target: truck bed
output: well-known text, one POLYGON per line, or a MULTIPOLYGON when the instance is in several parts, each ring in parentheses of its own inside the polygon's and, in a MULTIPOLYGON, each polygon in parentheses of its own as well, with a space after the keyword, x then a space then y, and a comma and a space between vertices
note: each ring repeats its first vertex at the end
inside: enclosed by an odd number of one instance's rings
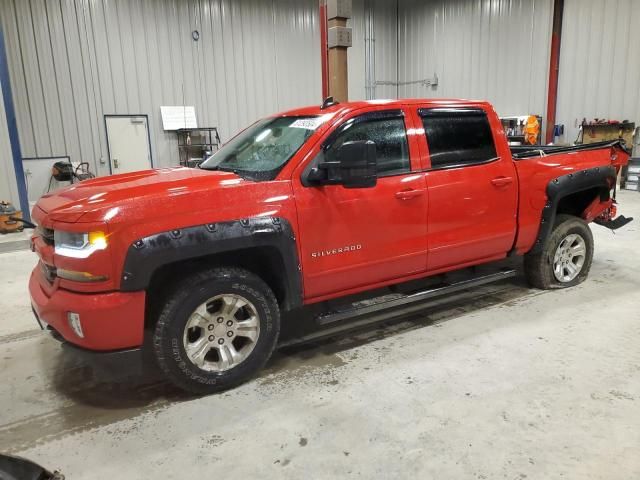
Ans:
POLYGON ((616 146, 619 146, 626 150, 625 144, 623 140, 617 140, 613 141, 607 141, 588 144, 569 146, 557 146, 553 145, 545 146, 536 145, 528 146, 509 146, 514 160, 519 160, 533 157, 537 157, 555 154, 592 150, 616 146))

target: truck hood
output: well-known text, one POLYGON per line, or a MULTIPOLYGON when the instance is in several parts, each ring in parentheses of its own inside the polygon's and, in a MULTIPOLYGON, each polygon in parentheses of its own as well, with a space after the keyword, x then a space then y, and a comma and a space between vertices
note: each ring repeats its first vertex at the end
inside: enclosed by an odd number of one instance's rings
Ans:
MULTIPOLYGON (((38 200, 37 207, 46 213, 51 221, 72 223, 77 222, 86 222, 109 221, 110 217, 121 208, 129 208, 136 199, 144 198, 145 201, 162 202, 170 197, 193 193, 204 189, 209 190, 242 183, 247 183, 238 176, 230 172, 210 171, 180 167, 141 171, 108 176, 84 181, 46 194, 38 200)), ((187 205, 187 201, 179 203, 187 205)))

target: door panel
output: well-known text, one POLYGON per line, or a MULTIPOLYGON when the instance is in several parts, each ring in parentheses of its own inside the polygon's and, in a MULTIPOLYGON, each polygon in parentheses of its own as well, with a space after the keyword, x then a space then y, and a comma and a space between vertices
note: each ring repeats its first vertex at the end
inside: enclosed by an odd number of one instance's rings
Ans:
POLYGON ((347 289, 383 281, 426 270, 425 238, 426 234, 426 194, 423 175, 418 174, 381 178, 375 188, 361 189, 346 189, 341 186, 305 187, 295 193, 298 208, 305 290, 306 297, 315 297, 347 289), (398 191, 411 189, 422 194, 409 199, 395 198, 398 191))
POLYGON ((446 170, 438 170, 427 172, 426 179, 429 195, 430 208, 428 220, 429 236, 428 269, 434 270, 507 253, 513 245, 516 226, 516 190, 514 184, 503 186, 494 186, 491 181, 498 177, 513 177, 513 172, 506 168, 502 160, 487 164, 470 166, 446 170))
POLYGON ((495 134, 496 126, 490 124, 490 118, 483 109, 455 109, 442 109, 442 116, 451 115, 445 122, 439 115, 428 116, 439 109, 427 109, 417 116, 423 127, 420 144, 426 170, 426 181, 430 206, 428 216, 428 271, 434 271, 504 255, 512 248, 515 237, 517 214, 517 181, 515 169, 509 154, 501 146, 506 142, 496 142, 495 134))
POLYGON ((143 116, 105 116, 111 171, 113 174, 144 170, 152 168, 150 150, 147 117, 143 116))
MULTIPOLYGON (((427 204, 426 186, 423 173, 412 173, 406 165, 404 173, 399 173, 397 167, 402 164, 395 157, 381 161, 379 151, 378 162, 379 167, 386 169, 390 176, 379 178, 374 188, 347 189, 340 185, 330 185, 305 187, 300 181, 305 165, 294 173, 293 185, 297 207, 305 293, 307 299, 314 298, 426 271, 426 234, 427 204)), ((407 137, 411 166, 414 170, 418 164, 418 146, 411 134, 407 137)), ((322 153, 319 145, 309 158, 314 159, 322 153)), ((320 144, 333 134, 336 130, 328 133, 320 144)))

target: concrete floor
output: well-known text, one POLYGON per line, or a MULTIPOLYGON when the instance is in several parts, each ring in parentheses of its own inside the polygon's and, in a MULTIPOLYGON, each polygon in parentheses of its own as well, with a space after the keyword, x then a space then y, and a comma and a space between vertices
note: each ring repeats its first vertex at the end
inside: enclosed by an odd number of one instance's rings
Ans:
MULTIPOLYGON (((258 378, 230 392, 204 398, 190 398, 157 379, 126 379, 106 381, 35 328, 26 293, 27 274, 36 260, 30 252, 0 253, 0 341, 2 348, 0 375, 0 451, 26 456, 52 468, 59 468, 71 479, 197 478, 198 473, 240 478, 356 478, 523 479, 623 479, 640 478, 640 229, 637 221, 616 234, 595 226, 596 253, 590 280, 577 288, 552 292, 531 291, 519 280, 486 288, 444 307, 440 306, 411 319, 303 347, 280 350, 258 378)), ((623 213, 640 218, 640 194, 620 192, 623 213)))
POLYGON ((19 232, 13 232, 5 234, 0 234, 0 254, 12 251, 23 250, 29 247, 29 241, 31 236, 29 228, 19 232))

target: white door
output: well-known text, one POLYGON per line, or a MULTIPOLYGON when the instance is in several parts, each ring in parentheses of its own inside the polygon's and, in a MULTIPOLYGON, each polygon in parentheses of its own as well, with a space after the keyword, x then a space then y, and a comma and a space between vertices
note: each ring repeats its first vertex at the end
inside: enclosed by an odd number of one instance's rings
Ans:
POLYGON ((150 150, 147 117, 143 116, 106 116, 106 125, 108 146, 110 158, 111 172, 115 174, 143 170, 152 168, 150 150))

